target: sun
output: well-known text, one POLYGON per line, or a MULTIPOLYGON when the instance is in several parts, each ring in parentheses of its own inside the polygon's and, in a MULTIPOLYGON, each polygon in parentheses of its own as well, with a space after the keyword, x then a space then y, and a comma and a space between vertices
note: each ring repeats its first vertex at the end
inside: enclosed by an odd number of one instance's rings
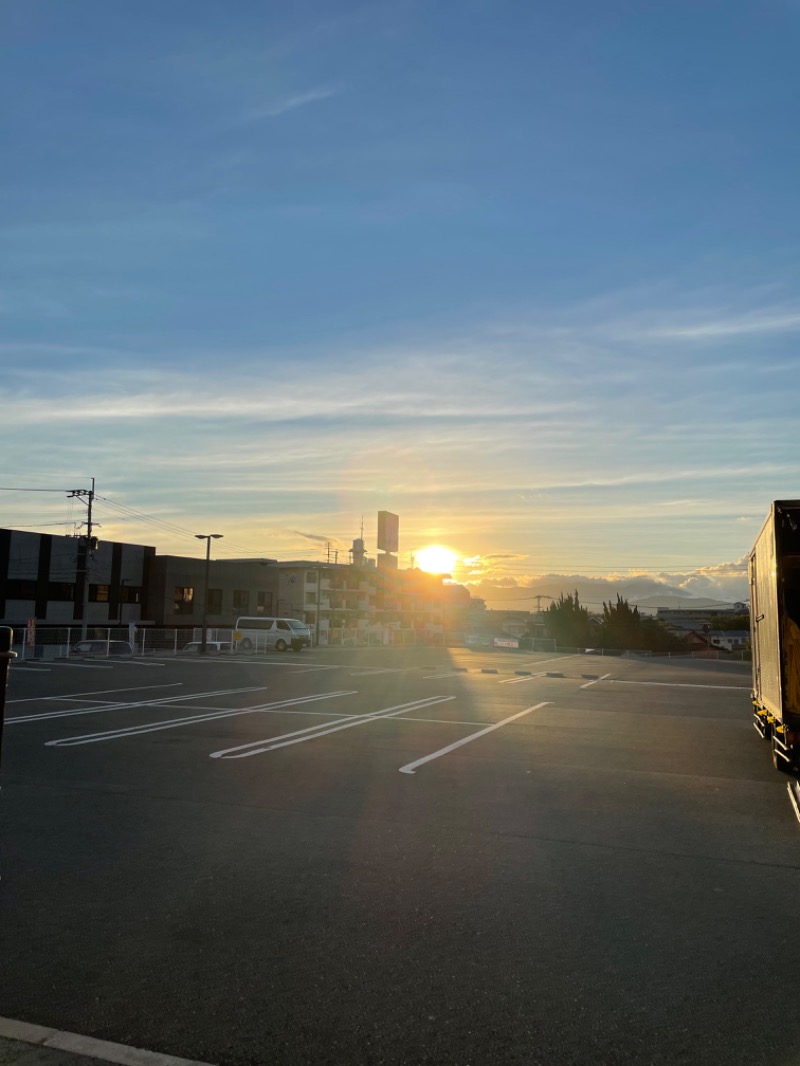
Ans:
POLYGON ((415 553, 415 566, 423 571, 440 574, 445 573, 452 573, 458 561, 458 557, 455 552, 446 547, 439 545, 432 545, 421 549, 415 553))

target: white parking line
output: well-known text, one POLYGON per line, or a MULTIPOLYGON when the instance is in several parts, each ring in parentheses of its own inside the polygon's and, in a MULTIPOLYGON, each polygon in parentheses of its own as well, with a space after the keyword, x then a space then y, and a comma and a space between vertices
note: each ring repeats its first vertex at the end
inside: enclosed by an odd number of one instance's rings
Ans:
POLYGON ((234 759, 244 758, 314 739, 336 732, 412 710, 452 700, 453 696, 441 696, 416 701, 375 712, 352 716, 350 721, 328 727, 314 726, 305 729, 211 753, 211 758, 234 759))
POLYGON ((417 768, 454 750, 511 722, 545 706, 550 705, 549 701, 545 701, 522 711, 501 721, 468 736, 400 768, 399 772, 407 774, 414 774, 417 768))
POLYGON ((94 690, 64 695, 21 698, 8 701, 8 705, 25 702, 66 701, 86 697, 125 692, 137 692, 155 688, 160 689, 183 686, 183 682, 160 685, 154 685, 127 687, 114 689, 94 690))
POLYGON ((48 741, 45 746, 65 747, 99 742, 107 740, 122 739, 143 734, 175 728, 186 725, 202 724, 203 722, 256 713, 281 707, 292 706, 336 697, 356 694, 356 691, 342 691, 282 701, 253 707, 234 709, 222 712, 213 712, 159 722, 145 723, 124 728, 99 733, 48 741))
POLYGON ((61 662, 51 661, 52 666, 61 667, 69 669, 79 669, 112 670, 114 667, 110 665, 70 662, 61 662))
POLYGON ((242 689, 231 689, 161 698, 157 697, 149 700, 135 701, 105 702, 99 706, 85 707, 74 709, 43 712, 44 713, 17 716, 5 719, 7 723, 36 721, 57 718, 77 716, 118 710, 135 709, 143 707, 157 707, 175 703, 182 703, 197 699, 223 695, 230 695, 260 691, 267 691, 261 686, 242 689))
POLYGON ((581 689, 585 689, 592 686, 600 681, 605 680, 611 677, 611 673, 609 673, 586 683, 580 686, 581 689))
POLYGON ((405 672, 406 668, 371 668, 366 670, 350 673, 350 677, 358 677, 373 676, 381 674, 394 673, 400 673, 405 672))
POLYGON ((711 689, 716 689, 728 691, 742 691, 751 692, 751 686, 709 685, 690 683, 661 682, 613 679, 608 682, 612 684, 635 685, 665 687, 671 687, 711 689))
POLYGON ((499 682, 501 684, 515 684, 534 680, 545 675, 541 673, 539 674, 533 674, 529 676, 525 676, 505 679, 499 682))

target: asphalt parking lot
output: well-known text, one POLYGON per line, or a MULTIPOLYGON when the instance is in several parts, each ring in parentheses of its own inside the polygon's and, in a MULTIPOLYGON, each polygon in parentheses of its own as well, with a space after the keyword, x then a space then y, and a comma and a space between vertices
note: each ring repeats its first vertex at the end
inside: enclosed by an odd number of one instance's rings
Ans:
POLYGON ((230 1066, 249 1063, 788 1063, 800 1045, 800 1027, 785 1010, 800 881, 800 832, 780 778, 751 727, 747 666, 457 649, 316 650, 298 655, 57 662, 12 668, 2 765, 2 898, 0 1015, 230 1066))

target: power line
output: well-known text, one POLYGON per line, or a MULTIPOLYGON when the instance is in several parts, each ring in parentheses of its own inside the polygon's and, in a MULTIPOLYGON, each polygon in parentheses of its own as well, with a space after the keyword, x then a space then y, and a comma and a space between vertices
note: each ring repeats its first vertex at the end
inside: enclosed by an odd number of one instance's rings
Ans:
POLYGON ((4 486, 0 486, 0 491, 21 492, 34 492, 57 493, 61 494, 73 491, 72 489, 64 488, 53 489, 18 486, 14 487, 4 486))
POLYGON ((174 534, 187 537, 196 537, 195 532, 167 521, 137 510, 104 497, 98 496, 97 498, 113 510, 120 512, 123 516, 148 523, 174 534))

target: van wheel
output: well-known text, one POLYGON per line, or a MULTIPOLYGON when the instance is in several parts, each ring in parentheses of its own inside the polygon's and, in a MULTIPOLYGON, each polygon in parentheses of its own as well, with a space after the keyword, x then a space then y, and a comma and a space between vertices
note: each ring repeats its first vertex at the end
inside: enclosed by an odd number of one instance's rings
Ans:
POLYGON ((243 638, 239 643, 239 650, 246 651, 251 651, 253 646, 250 638, 243 638))
POLYGON ((287 643, 282 639, 276 640, 275 646, 276 650, 280 652, 285 652, 287 649, 287 643))

